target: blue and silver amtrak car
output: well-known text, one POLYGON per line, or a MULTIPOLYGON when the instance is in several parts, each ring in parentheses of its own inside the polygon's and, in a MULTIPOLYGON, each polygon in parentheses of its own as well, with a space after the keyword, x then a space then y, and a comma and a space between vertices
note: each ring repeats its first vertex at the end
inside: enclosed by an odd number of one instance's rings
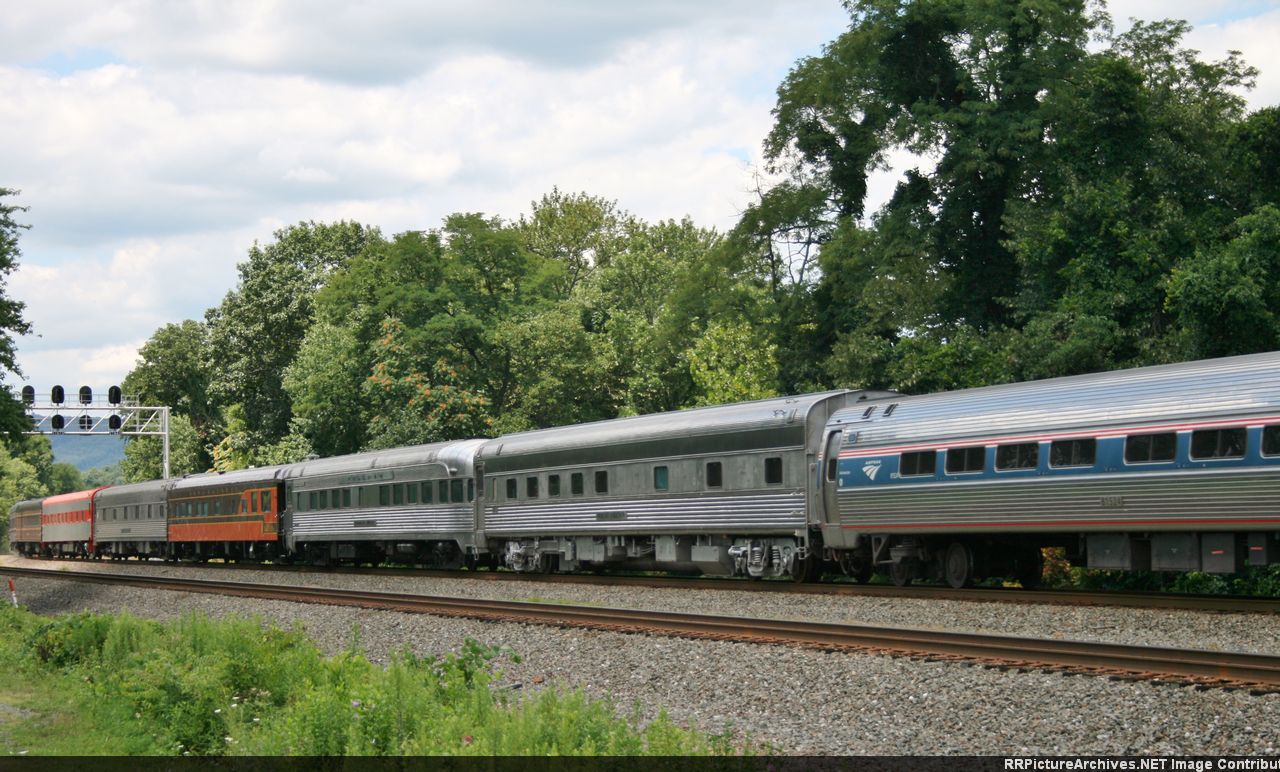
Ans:
POLYGON ((1276 561, 1280 511, 1280 352, 1003 385, 923 396, 883 398, 836 412, 826 426, 819 488, 822 538, 829 556, 857 575, 881 569, 903 584, 917 576, 933 574, 958 587, 984 575, 1014 575, 1031 584, 1040 573, 1041 547, 1059 546, 1096 568, 1233 573, 1249 563, 1263 565, 1276 561))

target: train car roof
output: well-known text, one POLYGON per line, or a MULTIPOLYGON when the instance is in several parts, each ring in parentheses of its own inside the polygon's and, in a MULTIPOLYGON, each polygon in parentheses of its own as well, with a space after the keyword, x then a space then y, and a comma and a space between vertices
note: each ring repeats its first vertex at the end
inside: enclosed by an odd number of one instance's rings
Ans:
POLYGON ((85 501, 90 501, 101 491, 110 486, 102 486, 92 489, 84 490, 61 494, 44 498, 42 501, 42 506, 54 505, 84 500, 85 501))
POLYGON ((475 452, 487 441, 476 439, 427 444, 307 460, 290 465, 285 470, 285 477, 291 479, 412 466, 440 464, 449 469, 451 475, 469 475, 473 472, 475 452))
POLYGON ((212 472, 188 475, 171 481, 173 491, 225 485, 248 485, 256 483, 271 484, 283 478, 285 465, 275 465, 223 472, 212 472))
POLYGON ((41 510, 43 502, 43 498, 32 498, 15 502, 11 508, 10 513, 26 511, 37 511, 41 510))
POLYGON ((163 496, 169 487, 173 485, 173 480, 154 480, 129 484, 112 486, 102 491, 98 496, 98 506, 112 506, 117 504, 141 502, 149 500, 149 497, 163 496))
POLYGON ((757 448, 804 445, 807 417, 816 406, 831 398, 860 399, 865 397, 857 392, 838 390, 614 419, 501 436, 485 443, 478 455, 489 470, 497 471, 513 467, 517 458, 549 465, 598 462, 650 455, 727 452, 757 448), (611 448, 613 453, 592 453, 576 459, 580 452, 611 448))
POLYGON ((1240 416, 1269 414, 1280 420, 1280 351, 1226 358, 1088 374, 909 397, 879 399, 871 416, 863 418, 870 404, 835 412, 827 425, 856 431, 858 447, 930 441, 934 442, 1025 433, 1157 424, 1171 421, 1227 419, 1240 416))

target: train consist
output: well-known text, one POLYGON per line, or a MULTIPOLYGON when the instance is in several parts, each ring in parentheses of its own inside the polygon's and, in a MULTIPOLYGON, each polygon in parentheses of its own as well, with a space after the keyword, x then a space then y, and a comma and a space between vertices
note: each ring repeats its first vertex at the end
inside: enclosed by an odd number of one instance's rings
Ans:
POLYGON ((958 588, 986 576, 1016 577, 1029 587, 1039 581, 1043 547, 1063 547, 1074 562, 1096 568, 1231 573, 1280 561, 1280 362, 1279 352, 915 396, 869 391, 838 391, 649 415, 479 439, 442 443, 85 491, 18 503, 11 512, 11 544, 21 555, 173 559, 300 560, 318 564, 386 561, 444 567, 504 566, 517 571, 625 569, 808 579, 836 569, 861 580, 881 571, 901 585, 918 578, 941 579, 958 588))

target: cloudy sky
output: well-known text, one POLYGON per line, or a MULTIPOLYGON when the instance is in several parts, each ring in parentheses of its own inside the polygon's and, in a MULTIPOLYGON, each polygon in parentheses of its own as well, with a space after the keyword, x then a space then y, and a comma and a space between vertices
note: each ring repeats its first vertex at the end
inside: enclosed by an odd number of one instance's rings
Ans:
MULTIPOLYGON (((44 393, 53 383, 106 389, 131 369, 138 348, 160 324, 200 316, 235 284, 235 265, 255 240, 267 241, 276 228, 302 220, 354 219, 393 232, 434 227, 450 212, 473 210, 515 219, 552 186, 604 196, 646 219, 691 217, 700 224, 727 229, 747 202, 777 85, 796 58, 815 53, 847 23, 838 0, 653 0, 625 5, 590 0, 309 2, 290 0, 97 1, 47 0, 8 8, 0 18, 0 186, 22 190, 16 202, 26 206, 21 265, 8 282, 37 334, 19 340, 19 361, 28 382, 44 393)), ((1280 102, 1280 0, 1127 0, 1109 5, 1115 19, 1185 17, 1197 27, 1188 43, 1213 59, 1235 48, 1264 72, 1248 99, 1253 108, 1280 102)))

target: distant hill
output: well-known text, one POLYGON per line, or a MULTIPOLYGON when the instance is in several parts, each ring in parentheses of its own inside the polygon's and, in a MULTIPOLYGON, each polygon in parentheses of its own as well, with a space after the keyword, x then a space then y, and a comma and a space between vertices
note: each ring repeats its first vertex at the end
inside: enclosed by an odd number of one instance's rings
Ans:
POLYGON ((68 463, 74 466, 82 472, 95 468, 111 465, 123 460, 125 440, 121 437, 113 435, 90 436, 86 435, 49 435, 52 446, 55 462, 68 463))

